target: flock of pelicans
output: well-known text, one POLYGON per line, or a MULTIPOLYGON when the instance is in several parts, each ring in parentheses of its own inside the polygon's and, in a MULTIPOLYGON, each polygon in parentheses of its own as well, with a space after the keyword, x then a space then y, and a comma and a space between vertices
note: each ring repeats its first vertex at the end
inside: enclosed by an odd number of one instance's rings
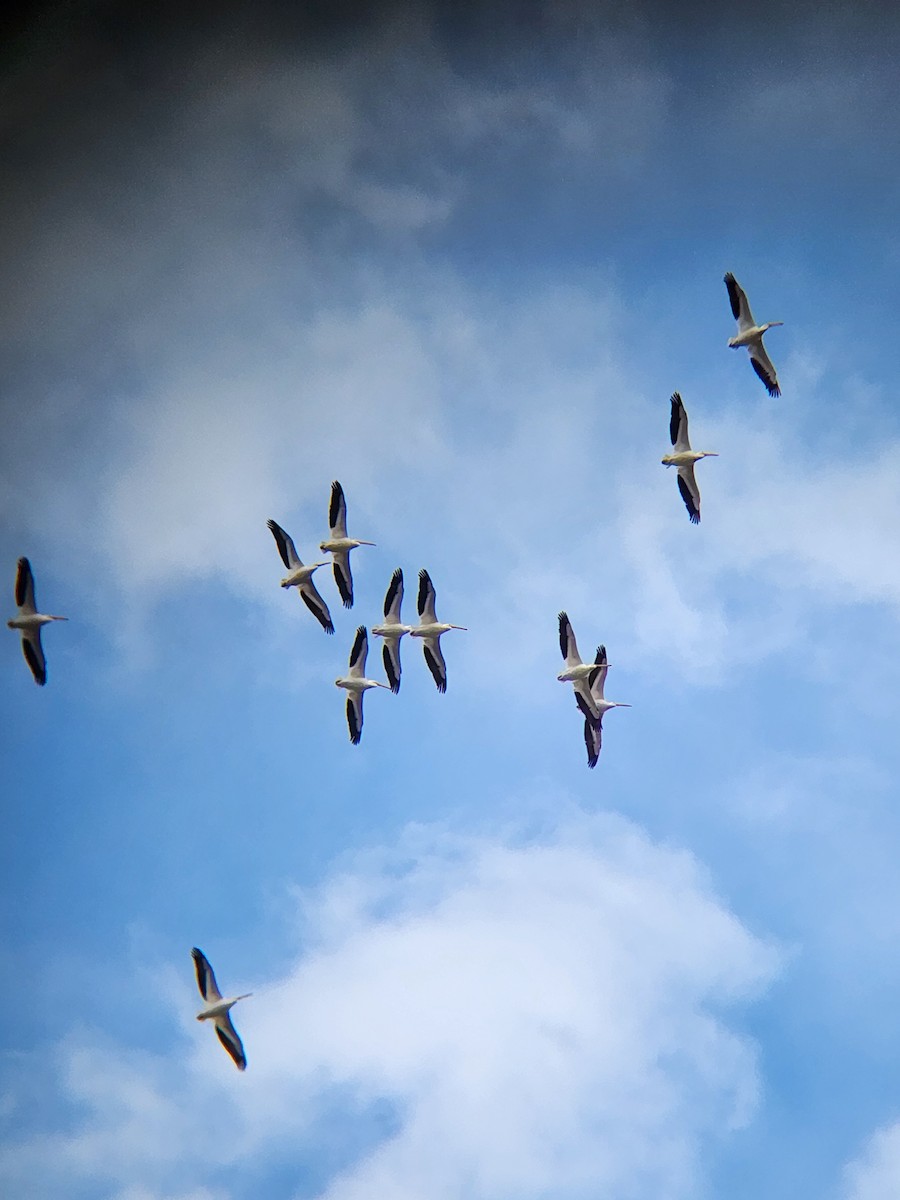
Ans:
MULTIPOLYGON (((446 692, 447 671, 439 640, 445 632, 466 628, 436 620, 434 585, 426 569, 420 570, 417 600, 418 625, 403 624, 400 616, 404 590, 402 569, 393 571, 383 605, 384 622, 372 627, 372 634, 383 639, 383 661, 388 684, 365 676, 369 634, 363 624, 356 629, 346 674, 334 680, 337 687, 347 692, 346 715, 351 743, 360 744, 363 725, 363 696, 369 688, 387 688, 397 695, 401 680, 400 641, 407 634, 422 641, 424 657, 439 692, 446 692)), ((605 699, 603 691, 609 666, 605 645, 598 646, 594 660, 585 664, 581 658, 567 613, 558 613, 560 647, 565 666, 557 680, 572 683, 577 705, 583 716, 588 766, 594 768, 600 754, 603 716, 611 708, 631 706, 605 699)), ((44 686, 48 675, 41 639, 42 626, 68 618, 37 611, 33 574, 28 558, 19 558, 14 592, 18 612, 7 625, 21 633, 23 653, 37 684, 44 686)), ((249 994, 223 998, 210 963, 198 948, 192 950, 198 986, 204 1003, 197 1020, 211 1020, 220 1041, 240 1070, 247 1068, 244 1048, 230 1018, 230 1009, 249 994)), ((771 396, 781 395, 776 372, 761 341, 766 330, 783 322, 755 323, 744 292, 730 272, 724 278, 738 330, 727 345, 748 350, 752 366, 771 396)), ((661 458, 664 465, 676 467, 679 489, 692 524, 700 522, 700 495, 693 464, 715 452, 691 450, 687 414, 678 392, 671 397, 670 438, 674 452, 661 458)), ((330 535, 318 548, 331 556, 334 580, 345 608, 352 608, 354 597, 349 552, 358 547, 375 543, 347 537, 346 501, 340 482, 333 481, 329 509, 330 535)), ((294 588, 327 634, 334 634, 334 625, 327 605, 313 581, 313 574, 328 561, 303 565, 290 536, 273 519, 267 522, 287 572, 280 587, 294 588)))

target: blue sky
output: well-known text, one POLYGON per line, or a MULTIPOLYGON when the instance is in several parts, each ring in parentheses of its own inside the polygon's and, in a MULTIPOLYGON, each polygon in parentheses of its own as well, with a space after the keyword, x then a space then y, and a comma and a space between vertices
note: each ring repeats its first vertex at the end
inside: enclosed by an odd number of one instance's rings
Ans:
POLYGON ((362 1200, 660 1200, 894 1200, 900 1190, 898 777, 900 444, 893 303, 898 267, 897 17, 871 5, 718 10, 715 6, 491 5, 476 16, 418 4, 324 12, 236 6, 211 21, 130 17, 100 4, 49 8, 8 43, 0 86, 3 435, 0 480, 9 616, 16 557, 31 557, 41 606, 71 619, 44 632, 49 684, 35 688, 13 633, 3 639, 3 895, 0 1183, 9 1195, 84 1200, 362 1200), (393 568, 404 568, 410 617, 419 567, 432 574, 441 618, 469 627, 444 639, 449 691, 438 696, 415 644, 404 643, 402 692, 369 694, 362 745, 351 747, 337 689, 357 623, 374 624, 393 568), (333 478, 347 493, 351 533, 378 543, 354 553, 355 609, 345 613, 327 571, 318 576, 338 631, 329 639, 290 592, 265 520, 277 519, 309 560, 323 536, 333 478), (568 610, 583 652, 609 647, 609 696, 634 706, 606 717, 600 765, 587 771, 580 718, 559 673, 556 613, 568 610), (240 1076, 196 1014, 191 946, 202 946, 228 991, 254 991, 234 1012, 250 1065, 240 1076), (692 528, 663 456, 673 390, 685 397, 694 445, 720 454, 698 468, 704 522, 692 528), (785 322, 766 337, 784 394, 770 400, 731 337, 725 270, 745 285, 757 318, 785 322))

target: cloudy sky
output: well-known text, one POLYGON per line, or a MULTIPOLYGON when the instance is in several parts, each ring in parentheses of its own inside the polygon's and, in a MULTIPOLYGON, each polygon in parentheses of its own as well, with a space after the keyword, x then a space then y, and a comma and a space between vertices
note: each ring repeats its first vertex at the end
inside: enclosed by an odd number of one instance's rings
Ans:
POLYGON ((10 25, 0 59, 0 403, 0 557, 9 612, 17 556, 31 557, 40 607, 71 619, 45 632, 49 685, 35 688, 13 633, 2 638, 3 913, 0 1072, 0 1191, 35 1200, 797 1200, 895 1200, 900 1191, 900 742, 900 352, 892 301, 900 268, 900 17, 876 4, 752 6, 554 3, 357 5, 225 6, 212 15, 72 0, 10 25), (404 568, 410 619, 418 569, 431 571, 441 618, 469 627, 444 639, 450 686, 439 696, 414 644, 404 643, 402 692, 369 694, 362 745, 349 745, 339 676, 358 623, 376 624, 391 571, 404 568), (328 639, 290 591, 265 520, 276 518, 315 561, 333 478, 344 483, 351 533, 377 543, 354 553, 356 606, 345 612, 327 569, 317 576, 338 630, 328 639), (556 613, 568 610, 584 653, 608 645, 610 697, 634 706, 607 716, 600 765, 588 772, 579 715, 559 673, 556 613), (234 1013, 250 1063, 240 1076, 197 1013, 191 946, 205 949, 225 990, 254 992, 234 1013), (699 468, 704 522, 691 526, 663 456, 674 389, 689 409, 694 445, 720 454, 699 468), (771 400, 739 351, 722 278, 728 269, 744 284, 759 319, 785 321, 766 338, 784 393, 771 400))

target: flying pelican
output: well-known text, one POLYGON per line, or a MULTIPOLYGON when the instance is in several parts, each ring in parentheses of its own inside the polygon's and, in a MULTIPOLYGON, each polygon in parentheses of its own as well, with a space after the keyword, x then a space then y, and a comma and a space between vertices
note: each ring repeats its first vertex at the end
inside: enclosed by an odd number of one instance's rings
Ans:
POLYGON ((280 555, 289 573, 281 580, 281 588, 297 587, 301 598, 319 622, 327 634, 334 634, 334 627, 328 607, 318 591, 312 579, 313 572, 328 562, 318 562, 305 567, 297 554, 292 538, 271 518, 266 524, 274 536, 280 555))
POLYGON ((365 691, 374 687, 380 687, 389 690, 387 685, 365 677, 365 668, 368 649, 367 627, 360 625, 357 630, 350 655, 348 675, 335 680, 336 686, 347 690, 346 712, 351 743, 357 746, 360 742, 363 725, 363 697, 365 691))
POLYGON ((37 611, 35 602, 33 573, 27 557, 19 557, 15 587, 15 599, 18 609, 17 616, 8 620, 7 627, 21 631, 24 656, 38 685, 44 686, 46 682, 46 663, 41 642, 41 626, 50 622, 68 620, 68 617, 42 614, 37 611))
POLYGON ((440 636, 451 629, 456 629, 465 631, 467 627, 437 622, 435 610, 435 589, 427 571, 423 568, 419 573, 419 585, 417 601, 419 624, 410 628, 410 636, 422 638, 424 656, 439 692, 445 693, 447 684, 446 666, 440 646, 440 636))
POLYGON ((585 718, 596 721, 600 714, 591 691, 591 682, 596 679, 598 669, 601 665, 599 648, 594 663, 584 663, 580 656, 570 621, 566 612, 562 611, 558 614, 559 626, 559 635, 561 652, 567 667, 557 677, 560 682, 572 682, 576 701, 585 718))
POLYGON ((675 453, 663 456, 661 462, 668 467, 677 466, 678 486, 692 523, 700 523, 700 492, 695 478, 694 463, 706 456, 718 456, 717 452, 693 451, 690 446, 688 431, 688 417, 679 393, 675 392, 671 398, 670 437, 675 453))
POLYGON ((341 483, 333 480, 329 511, 330 538, 319 544, 320 551, 332 553, 334 577, 345 608, 351 608, 353 604, 353 584, 349 561, 349 554, 352 549, 362 545, 374 546, 376 543, 348 538, 346 526, 346 503, 341 483))
POLYGON ((197 1021, 212 1020, 219 1040, 231 1057, 238 1069, 242 1071, 246 1069, 247 1062, 242 1043, 232 1023, 229 1010, 241 999, 246 998, 253 993, 249 993, 230 998, 223 998, 220 992, 211 966, 202 951, 195 947, 191 952, 195 967, 198 986, 204 1001, 204 1008, 197 1015, 197 1021))
POLYGON ((747 347, 754 370, 765 386, 770 396, 777 397, 781 394, 775 369, 763 345, 762 337, 769 328, 783 325, 782 321, 770 322, 760 326, 756 323, 749 306, 746 295, 732 274, 729 272, 724 276, 733 315, 738 324, 738 335, 728 340, 728 345, 732 348, 747 347))
POLYGON ((412 626, 401 623, 401 608, 404 592, 403 573, 399 567, 393 573, 386 594, 384 604, 384 624, 372 626, 372 634, 383 638, 383 661, 391 689, 396 695, 400 690, 401 668, 399 647, 402 636, 412 630, 412 626))
POLYGON ((584 735, 588 758, 588 766, 593 769, 597 763, 601 747, 602 735, 602 720, 605 712, 616 707, 631 707, 630 704, 609 701, 604 698, 604 686, 608 670, 606 647, 602 645, 598 649, 595 662, 599 665, 599 670, 590 685, 591 698, 599 713, 597 719, 585 716, 584 735))

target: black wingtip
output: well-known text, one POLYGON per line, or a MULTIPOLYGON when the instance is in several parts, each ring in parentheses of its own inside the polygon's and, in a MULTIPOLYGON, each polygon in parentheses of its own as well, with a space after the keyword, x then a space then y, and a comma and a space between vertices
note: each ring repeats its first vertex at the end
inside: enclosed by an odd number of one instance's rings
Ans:
POLYGON ((683 477, 679 474, 677 478, 678 487, 690 519, 691 523, 696 524, 700 523, 700 514, 699 510, 694 503, 693 497, 683 477))
POLYGON ((781 394, 781 390, 777 382, 773 382, 756 358, 750 357, 751 364, 758 377, 763 383, 768 393, 772 397, 779 397, 781 394))
POLYGON ((27 557, 23 556, 18 558, 15 588, 15 599, 17 607, 21 607, 24 603, 27 589, 27 580, 31 572, 30 562, 27 557))
POLYGON ((738 289, 737 281, 731 272, 726 272, 724 279, 728 292, 730 304, 734 318, 737 320, 740 314, 740 303, 737 289, 738 289))

